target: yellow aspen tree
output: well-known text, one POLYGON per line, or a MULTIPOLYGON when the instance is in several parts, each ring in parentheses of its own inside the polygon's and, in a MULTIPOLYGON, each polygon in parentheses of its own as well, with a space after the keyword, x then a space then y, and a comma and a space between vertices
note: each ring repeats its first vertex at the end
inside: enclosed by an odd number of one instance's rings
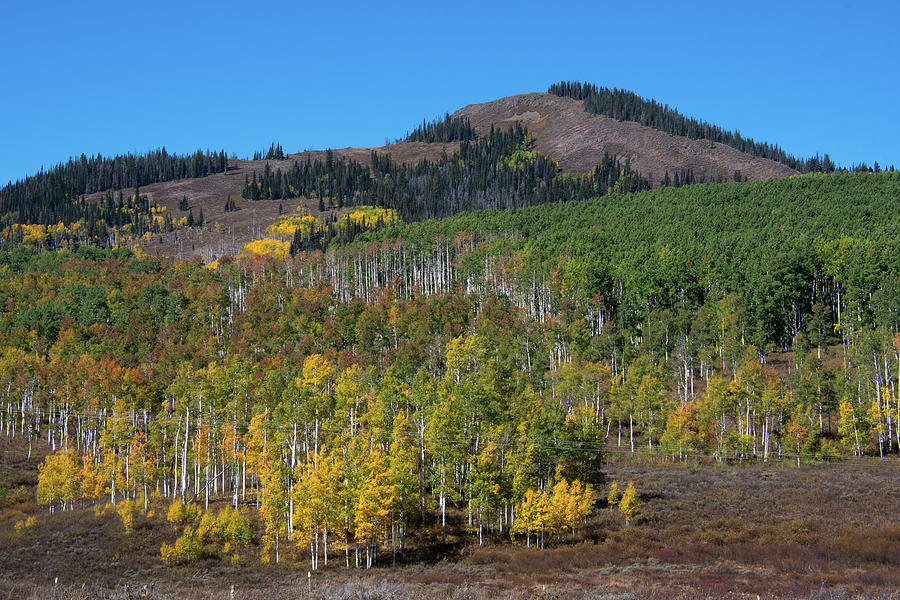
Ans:
POLYGON ((791 441, 796 452, 797 467, 801 467, 801 453, 804 443, 807 439, 809 432, 810 421, 809 416, 809 409, 798 406, 785 427, 786 438, 791 441))
POLYGON ((110 495, 110 503, 115 505, 116 501, 117 493, 121 491, 125 484, 125 479, 119 455, 114 448, 106 446, 105 449, 101 443, 101 459, 99 465, 99 470, 103 474, 105 481, 109 483, 108 488, 110 495))
POLYGON ((566 525, 574 538, 577 529, 587 518, 591 513, 595 504, 594 491, 591 485, 582 485, 578 479, 570 481, 567 498, 568 503, 566 509, 567 521, 566 525))
POLYGON ((574 503, 570 497, 569 490, 569 482, 564 478, 559 477, 553 486, 549 495, 548 502, 548 510, 547 529, 556 534, 557 542, 560 542, 563 536, 570 527, 570 522, 574 520, 574 503))
POLYGON ((109 417, 107 424, 100 438, 100 446, 101 458, 100 463, 101 469, 110 485, 110 504, 115 505, 118 496, 127 497, 127 491, 130 467, 127 460, 127 450, 129 443, 134 438, 134 432, 129 425, 129 409, 123 398, 118 398, 115 403, 113 415, 109 417))
POLYGON ((478 529, 479 546, 483 544, 483 532, 486 523, 492 522, 500 507, 502 490, 500 466, 500 449, 496 442, 489 440, 471 460, 472 465, 470 478, 471 492, 471 510, 473 510, 478 529))
POLYGON ((882 395, 881 402, 874 399, 868 413, 868 421, 871 425, 871 431, 876 437, 878 443, 880 456, 884 456, 884 448, 891 436, 891 431, 888 424, 896 421, 897 415, 897 410, 893 405, 895 400, 889 387, 882 388, 882 395))
POLYGON ((131 479, 135 489, 140 485, 144 512, 148 511, 148 485, 156 479, 156 465, 147 451, 143 432, 138 432, 135 436, 129 450, 129 454, 131 461, 131 479))
POLYGON ((355 523, 358 501, 368 473, 366 466, 370 452, 370 443, 368 438, 356 435, 342 440, 342 458, 341 467, 342 479, 340 489, 339 525, 335 529, 335 533, 343 536, 343 546, 345 557, 345 567, 350 568, 350 549, 352 544, 354 550, 354 558, 355 566, 359 568, 359 542, 355 539, 356 535, 355 523))
POLYGON ((306 357, 302 369, 302 375, 294 384, 305 392, 308 398, 307 403, 311 410, 314 422, 313 439, 313 450, 318 451, 320 431, 320 422, 325 416, 331 403, 332 380, 335 370, 333 365, 324 357, 320 354, 313 354, 306 357))
POLYGON ((299 527, 295 528, 294 535, 299 544, 308 545, 312 570, 318 570, 320 548, 324 547, 324 559, 327 566, 329 526, 339 521, 341 472, 333 457, 323 445, 319 453, 310 452, 306 462, 297 466, 297 480, 293 492, 299 527))
POLYGON ((258 481, 257 503, 265 524, 266 531, 261 556, 264 563, 270 561, 270 552, 274 548, 276 564, 280 562, 280 539, 287 531, 287 513, 290 481, 287 464, 281 454, 281 445, 278 440, 277 431, 268 427, 269 410, 254 415, 248 428, 247 441, 248 465, 258 481))
POLYGON ((699 425, 697 421, 697 401, 689 401, 679 405, 668 414, 665 429, 659 443, 674 454, 676 450, 679 460, 684 457, 685 450, 689 451, 693 450, 698 439, 699 425))
POLYGON ((418 486, 416 449, 413 443, 413 433, 411 429, 409 420, 402 410, 394 418, 392 426, 392 433, 388 459, 391 478, 394 483, 394 499, 391 517, 391 541, 392 551, 396 551, 397 547, 402 548, 410 513, 415 510, 417 499, 417 490, 418 486))
POLYGON ((354 518, 355 537, 357 542, 361 541, 365 544, 366 568, 370 568, 375 564, 377 556, 377 547, 385 540, 385 531, 389 524, 394 501, 394 483, 388 463, 382 451, 375 446, 366 465, 367 475, 358 496, 354 518))
POLYGON ((620 500, 621 496, 621 491, 619 485, 617 481, 613 481, 610 488, 607 498, 608 505, 612 506, 618 504, 620 500))
POLYGON ((427 426, 429 436, 426 440, 426 446, 435 464, 431 471, 432 494, 436 494, 441 513, 442 541, 446 541, 446 508, 448 499, 455 501, 461 499, 455 484, 457 473, 456 465, 465 459, 465 448, 454 441, 462 435, 465 419, 460 404, 452 394, 443 394, 442 400, 432 410, 427 426))
POLYGON ((543 547, 543 534, 549 521, 549 506, 547 494, 541 490, 528 489, 525 493, 524 499, 516 508, 516 515, 510 530, 511 536, 526 535, 526 547, 530 548, 531 537, 534 536, 537 547, 543 547))
POLYGON ((84 456, 82 462, 82 467, 80 475, 81 487, 81 497, 88 500, 95 500, 106 494, 109 490, 106 484, 105 478, 100 468, 90 456, 84 456))
POLYGON ((633 482, 629 482, 619 502, 619 509, 625 517, 626 521, 626 526, 630 524, 631 519, 640 503, 639 499, 638 499, 635 487, 633 482))
POLYGON ((61 449, 55 453, 48 455, 39 466, 39 474, 36 495, 38 504, 47 504, 50 512, 54 511, 54 504, 58 504, 60 510, 74 507, 74 500, 79 497, 80 465, 79 458, 73 449, 61 449))

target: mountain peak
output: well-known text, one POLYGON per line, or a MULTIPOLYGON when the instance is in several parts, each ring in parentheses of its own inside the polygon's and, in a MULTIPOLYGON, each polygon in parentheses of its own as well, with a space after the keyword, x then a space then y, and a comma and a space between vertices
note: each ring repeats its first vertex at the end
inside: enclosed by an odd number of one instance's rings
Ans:
POLYGON ((527 126, 534 137, 536 151, 557 160, 563 171, 581 173, 590 171, 605 153, 609 153, 658 184, 668 172, 671 176, 691 169, 697 181, 732 181, 736 172, 749 181, 794 175, 797 171, 777 162, 749 154, 722 143, 673 135, 630 121, 622 121, 585 112, 584 101, 542 92, 515 95, 488 102, 469 105, 456 111, 452 116, 469 120, 474 128, 481 133, 493 127, 504 127, 518 121, 527 126))

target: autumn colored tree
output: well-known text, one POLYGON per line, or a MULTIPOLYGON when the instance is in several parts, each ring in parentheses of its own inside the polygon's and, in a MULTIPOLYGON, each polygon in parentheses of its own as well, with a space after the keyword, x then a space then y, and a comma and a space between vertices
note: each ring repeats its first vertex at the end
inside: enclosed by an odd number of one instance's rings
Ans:
POLYGON ((396 490, 389 462, 377 445, 372 451, 365 465, 366 476, 363 482, 356 502, 354 520, 354 533, 357 543, 362 542, 365 548, 366 568, 372 567, 376 563, 378 547, 384 542, 386 530, 390 525, 396 490))
POLYGON ((629 525, 631 520, 640 504, 640 502, 633 482, 629 482, 618 503, 620 512, 625 516, 626 522, 626 526, 629 525))
POLYGON ((74 449, 60 449, 56 453, 48 455, 38 467, 39 471, 38 482, 36 493, 38 503, 48 505, 49 511, 53 512, 55 505, 61 510, 74 509, 74 502, 79 497, 80 487, 81 461, 74 449))

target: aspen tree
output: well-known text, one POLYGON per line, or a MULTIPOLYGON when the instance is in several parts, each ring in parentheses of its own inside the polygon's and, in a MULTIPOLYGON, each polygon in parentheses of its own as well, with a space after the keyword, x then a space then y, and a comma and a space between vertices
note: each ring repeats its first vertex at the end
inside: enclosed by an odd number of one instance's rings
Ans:
POLYGON ((608 505, 613 506, 619 503, 621 496, 621 492, 617 481, 613 481, 610 488, 607 498, 608 505))
POLYGON ((427 428, 430 434, 426 439, 427 448, 435 464, 432 469, 432 491, 438 495, 438 502, 441 515, 442 541, 446 542, 446 504, 448 499, 459 500, 459 495, 454 485, 456 473, 455 467, 465 450, 457 441, 461 436, 464 418, 453 395, 443 395, 443 399, 434 407, 427 428))
POLYGON ((376 562, 378 546, 385 540, 385 531, 390 523, 390 517, 394 502, 395 484, 386 458, 381 450, 376 446, 373 450, 365 467, 367 474, 360 490, 355 509, 354 522, 355 538, 365 544, 366 568, 372 567, 376 562))
POLYGON ((640 503, 633 482, 629 482, 619 502, 619 509, 625 517, 626 521, 626 526, 630 524, 631 519, 633 516, 640 503))
POLYGON ((474 512, 477 525, 479 545, 483 545, 483 532, 486 524, 490 524, 498 515, 501 501, 502 487, 502 478, 500 470, 500 449, 496 442, 492 440, 484 445, 479 453, 473 456, 471 460, 472 466, 470 475, 471 497, 471 508, 474 512))
POLYGON ((269 411, 263 411, 252 418, 248 431, 248 464, 259 481, 259 488, 257 494, 257 502, 265 523, 266 533, 263 540, 262 559, 267 562, 270 558, 270 551, 274 548, 276 565, 280 560, 280 539, 288 530, 289 479, 286 465, 281 452, 281 447, 276 430, 271 430, 267 427, 269 411))
POLYGON ((787 437, 792 443, 796 453, 797 467, 800 468, 801 464, 801 457, 803 446, 808 439, 810 426, 809 411, 808 407, 796 407, 794 413, 788 422, 785 427, 785 433, 787 437))
POLYGON ((543 547, 544 539, 544 534, 550 523, 550 508, 547 494, 541 490, 528 489, 525 493, 523 500, 516 508, 516 516, 510 531, 511 536, 526 535, 526 547, 530 548, 532 534, 535 538, 535 543, 539 548, 543 547))
POLYGON ((410 514, 415 509, 417 497, 417 484, 416 449, 413 443, 413 435, 410 424, 405 412, 401 411, 394 417, 388 459, 391 478, 394 483, 394 487, 391 520, 391 533, 392 551, 398 546, 402 549, 410 514))
POLYGON ((74 507, 74 501, 78 498, 80 490, 80 461, 74 449, 65 450, 60 448, 56 453, 48 455, 38 467, 39 471, 38 482, 36 493, 38 503, 47 504, 50 512, 54 512, 54 504, 58 504, 60 510, 74 507))
POLYGON ((107 485, 100 466, 94 462, 94 458, 89 456, 84 456, 82 462, 82 467, 80 475, 81 487, 81 495, 84 499, 95 500, 108 493, 109 489, 107 485))
POLYGON ((310 451, 305 463, 298 465, 297 482, 292 492, 299 520, 299 527, 295 528, 294 536, 300 544, 308 545, 312 570, 318 569, 320 548, 324 548, 324 559, 327 566, 329 528, 340 521, 340 490, 342 475, 340 467, 332 456, 323 445, 318 454, 310 451))

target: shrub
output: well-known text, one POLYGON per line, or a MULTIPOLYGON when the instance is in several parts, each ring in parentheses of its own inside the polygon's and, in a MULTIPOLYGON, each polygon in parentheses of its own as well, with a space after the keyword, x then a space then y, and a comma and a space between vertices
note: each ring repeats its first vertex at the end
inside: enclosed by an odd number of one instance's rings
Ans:
POLYGON ((184 526, 194 522, 199 517, 200 513, 199 507, 193 504, 184 504, 179 498, 171 503, 167 513, 167 520, 179 526, 184 526))
POLYGON ((21 535, 34 526, 36 522, 35 516, 31 516, 23 520, 17 521, 14 527, 17 534, 21 535))
POLYGON ((126 532, 129 533, 133 531, 135 508, 135 502, 132 500, 126 500, 119 502, 116 506, 116 511, 122 520, 126 532))

